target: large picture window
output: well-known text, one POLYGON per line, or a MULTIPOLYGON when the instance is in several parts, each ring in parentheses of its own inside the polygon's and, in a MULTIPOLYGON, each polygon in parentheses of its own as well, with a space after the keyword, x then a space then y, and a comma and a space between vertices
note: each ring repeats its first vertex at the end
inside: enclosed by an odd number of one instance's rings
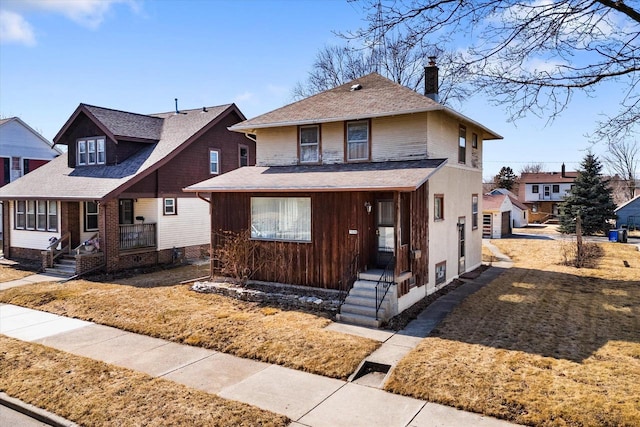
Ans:
POLYGON ((312 126, 303 126, 299 128, 299 157, 301 163, 317 163, 319 160, 320 127, 316 125, 312 126))
POLYGON ((271 197, 253 197, 251 200, 251 237, 256 239, 311 242, 311 199, 307 197, 285 197, 281 198, 271 197))
POLYGON ((105 138, 95 138, 77 140, 76 151, 76 165, 80 166, 105 164, 106 157, 105 152, 105 138))
POLYGON ((28 200, 24 201, 15 201, 15 222, 14 226, 16 229, 45 231, 58 231, 58 225, 57 202, 44 200, 28 200))
POLYGON ((369 122, 367 119, 362 121, 350 122, 347 123, 346 134, 346 143, 347 159, 348 161, 359 160, 369 160, 369 122))

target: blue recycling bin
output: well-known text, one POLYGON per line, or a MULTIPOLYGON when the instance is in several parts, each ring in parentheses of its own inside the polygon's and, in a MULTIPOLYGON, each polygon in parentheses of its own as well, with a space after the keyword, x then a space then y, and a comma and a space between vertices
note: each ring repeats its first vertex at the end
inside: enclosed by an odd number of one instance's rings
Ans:
POLYGON ((617 242, 618 240, 618 230, 614 229, 609 231, 609 241, 612 242, 617 242))

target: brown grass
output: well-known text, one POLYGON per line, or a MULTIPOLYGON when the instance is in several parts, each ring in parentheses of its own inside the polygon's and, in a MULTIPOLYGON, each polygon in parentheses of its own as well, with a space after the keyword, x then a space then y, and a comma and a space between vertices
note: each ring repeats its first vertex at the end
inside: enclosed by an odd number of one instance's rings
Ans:
POLYGON ((632 246, 606 243, 601 245, 604 255, 597 268, 574 268, 562 265, 561 242, 544 240, 506 239, 492 242, 514 260, 516 265, 489 285, 465 300, 440 326, 397 366, 386 386, 388 390, 530 425, 577 426, 640 426, 640 253, 632 246), (627 261, 631 267, 625 267, 623 261, 627 261))
POLYGON ((331 321, 318 315, 295 311, 289 311, 211 294, 200 294, 190 290, 189 285, 167 285, 166 274, 171 273, 173 282, 179 279, 179 271, 170 271, 120 280, 116 283, 100 283, 83 280, 72 281, 65 284, 42 283, 9 289, 0 293, 0 302, 10 303, 111 326, 125 330, 186 344, 208 348, 246 358, 250 358, 336 378, 347 378, 364 358, 380 345, 376 341, 323 329, 331 321), (150 287, 154 283, 162 286, 150 287))
POLYGON ((0 283, 20 279, 27 276, 35 274, 35 271, 29 270, 24 268, 18 264, 0 264, 0 283))
POLYGON ((13 397, 47 410, 84 426, 144 425, 151 426, 183 425, 232 426, 241 425, 284 426, 288 424, 288 418, 241 403, 228 400, 163 379, 154 378, 144 374, 38 345, 19 341, 0 335, 0 389, 13 397))

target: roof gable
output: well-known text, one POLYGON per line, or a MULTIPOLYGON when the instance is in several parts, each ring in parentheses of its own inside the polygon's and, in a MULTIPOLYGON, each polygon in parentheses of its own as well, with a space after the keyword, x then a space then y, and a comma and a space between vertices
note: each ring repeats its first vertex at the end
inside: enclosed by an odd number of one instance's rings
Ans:
MULTIPOLYGON (((58 158, 0 189, 0 199, 21 199, 30 198, 84 200, 89 199, 98 200, 110 198, 147 176, 170 161, 205 132, 213 127, 229 114, 235 113, 243 120, 244 116, 234 104, 227 104, 210 108, 203 111, 199 109, 183 111, 179 114, 171 113, 163 113, 148 116, 160 121, 162 126, 158 142, 147 145, 135 154, 116 165, 83 166, 78 168, 68 168, 68 157, 66 153, 58 158)), ((62 135, 72 120, 85 110, 82 103, 58 134, 62 135)))
POLYGON ((55 147, 52 143, 26 123, 18 117, 10 117, 12 118, 0 119, 0 127, 7 125, 8 127, 12 123, 14 123, 21 127, 31 134, 38 140, 42 142, 43 147, 46 147, 47 151, 49 150, 53 150, 53 156, 45 156, 52 158, 62 153, 62 151, 55 147))

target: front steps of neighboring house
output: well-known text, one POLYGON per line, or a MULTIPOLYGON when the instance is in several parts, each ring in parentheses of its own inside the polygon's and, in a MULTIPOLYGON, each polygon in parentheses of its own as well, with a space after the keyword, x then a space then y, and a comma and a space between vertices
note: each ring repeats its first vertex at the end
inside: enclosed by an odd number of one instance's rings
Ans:
MULTIPOLYGON (((383 270, 371 270, 359 273, 358 277, 340 309, 340 313, 337 316, 337 320, 347 323, 363 326, 374 327, 378 327, 396 313, 391 313, 391 304, 392 294, 396 291, 394 285, 390 284, 391 288, 387 293, 384 300, 381 305, 376 319, 376 286, 383 273, 383 270)), ((380 292, 384 293, 383 283, 380 283, 380 292)))
POLYGON ((76 275, 76 261, 75 256, 71 255, 64 254, 56 259, 54 262, 54 266, 45 269, 46 273, 52 274, 63 277, 69 278, 76 275))

